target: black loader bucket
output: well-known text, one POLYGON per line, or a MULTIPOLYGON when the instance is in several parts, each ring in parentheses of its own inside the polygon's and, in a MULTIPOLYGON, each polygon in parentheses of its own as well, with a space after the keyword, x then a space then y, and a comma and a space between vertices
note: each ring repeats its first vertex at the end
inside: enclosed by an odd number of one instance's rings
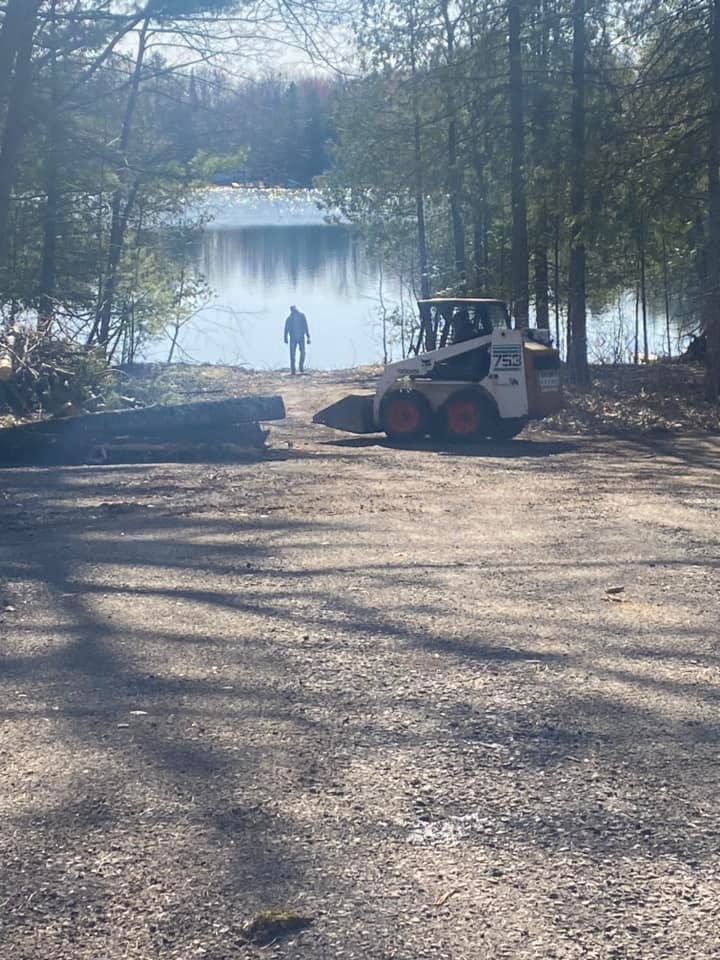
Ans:
POLYGON ((379 432, 373 420, 373 395, 348 395, 339 401, 316 413, 313 418, 313 422, 348 432, 361 434, 379 432))

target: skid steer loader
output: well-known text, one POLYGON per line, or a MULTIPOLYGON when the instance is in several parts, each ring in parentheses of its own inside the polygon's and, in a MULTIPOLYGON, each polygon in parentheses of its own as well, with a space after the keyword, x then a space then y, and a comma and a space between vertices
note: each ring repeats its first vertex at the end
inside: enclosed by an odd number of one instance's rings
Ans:
POLYGON ((378 381, 374 394, 348 396, 317 413, 312 421, 337 429, 358 434, 383 432, 392 440, 409 442, 431 435, 453 443, 488 438, 505 441, 518 435, 530 419, 541 419, 558 411, 563 406, 559 352, 551 347, 548 330, 512 330, 506 304, 499 300, 460 298, 436 298, 418 301, 426 344, 438 347, 386 366, 378 381))

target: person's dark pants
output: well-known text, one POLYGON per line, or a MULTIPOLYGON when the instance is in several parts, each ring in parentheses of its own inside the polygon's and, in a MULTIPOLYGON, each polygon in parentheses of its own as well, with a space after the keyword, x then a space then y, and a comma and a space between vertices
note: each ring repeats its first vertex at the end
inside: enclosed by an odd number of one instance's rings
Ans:
POLYGON ((305 357, 306 355, 305 340, 304 337, 300 340, 290 339, 290 363, 291 373, 295 375, 296 369, 296 353, 299 348, 299 369, 300 373, 304 372, 305 357))

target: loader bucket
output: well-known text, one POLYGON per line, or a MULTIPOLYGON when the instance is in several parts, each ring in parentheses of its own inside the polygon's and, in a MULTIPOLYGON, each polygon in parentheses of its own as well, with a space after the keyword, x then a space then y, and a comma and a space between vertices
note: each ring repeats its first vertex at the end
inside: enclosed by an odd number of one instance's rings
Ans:
POLYGON ((373 395, 348 395, 339 401, 316 413, 312 422, 325 425, 343 431, 360 434, 378 432, 373 417, 373 395))

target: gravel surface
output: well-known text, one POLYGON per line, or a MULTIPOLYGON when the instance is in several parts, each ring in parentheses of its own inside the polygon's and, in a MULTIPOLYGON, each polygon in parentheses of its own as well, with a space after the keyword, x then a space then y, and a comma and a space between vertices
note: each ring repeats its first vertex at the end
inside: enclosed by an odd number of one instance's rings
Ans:
POLYGON ((0 818, 0 954, 4 960, 169 960, 287 957, 380 960, 484 960, 488 958, 716 958, 720 953, 720 841, 717 833, 720 570, 719 438, 640 442, 551 436, 468 449, 394 449, 375 438, 348 438, 309 424, 311 412, 359 386, 354 376, 266 377, 241 377, 243 390, 282 392, 290 418, 273 429, 274 449, 265 462, 0 471, 0 818), (276 935, 248 939, 273 910, 287 919, 276 935))

